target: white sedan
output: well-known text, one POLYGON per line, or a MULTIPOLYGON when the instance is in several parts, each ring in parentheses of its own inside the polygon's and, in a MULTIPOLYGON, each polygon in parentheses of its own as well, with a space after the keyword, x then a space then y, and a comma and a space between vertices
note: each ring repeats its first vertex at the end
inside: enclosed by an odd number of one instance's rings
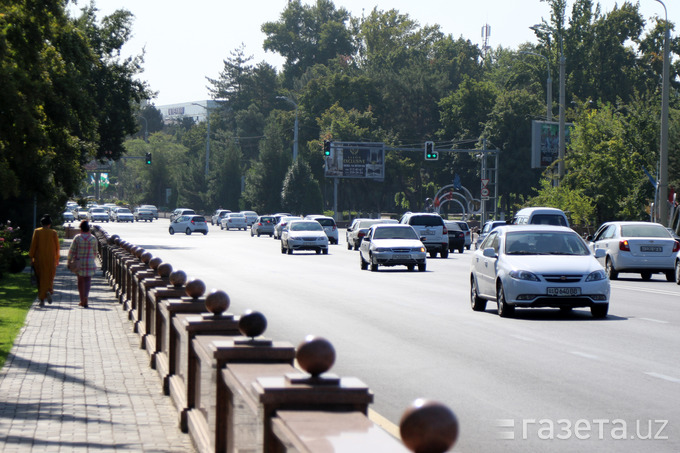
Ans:
POLYGON ((369 228, 362 240, 359 249, 361 270, 365 270, 370 266, 371 271, 377 271, 380 265, 385 266, 405 265, 412 272, 417 265, 419 271, 426 272, 426 258, 427 250, 413 227, 406 224, 375 224, 369 228))
POLYGON ((595 257, 603 257, 604 251, 597 251, 593 254, 584 241, 576 232, 566 227, 535 225, 501 226, 491 231, 472 256, 470 276, 471 289, 470 294, 472 310, 485 311, 487 300, 496 302, 498 313, 501 317, 511 317, 516 307, 555 307, 567 312, 576 307, 589 307, 594 318, 605 318, 608 312, 610 292, 610 282, 603 268, 595 257))
POLYGON ((293 250, 309 250, 314 251, 318 254, 328 254, 328 248, 329 240, 321 224, 314 220, 291 220, 283 229, 281 235, 281 253, 293 254, 293 250))
POLYGON ((241 213, 236 213, 230 212, 223 216, 220 221, 220 227, 223 231, 225 229, 227 230, 234 229, 241 230, 239 229, 247 230, 247 221, 245 215, 241 213))

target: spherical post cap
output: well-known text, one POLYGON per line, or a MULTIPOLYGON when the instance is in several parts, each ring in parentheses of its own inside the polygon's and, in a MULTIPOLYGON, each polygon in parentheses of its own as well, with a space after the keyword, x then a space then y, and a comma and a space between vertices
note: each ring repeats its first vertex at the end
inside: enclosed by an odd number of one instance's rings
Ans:
POLYGON ((160 277, 164 278, 168 278, 172 272, 173 269, 171 264, 169 263, 162 263, 158 266, 157 271, 160 277))
POLYGON ((152 253, 147 251, 146 251, 141 255, 140 259, 141 259, 143 263, 148 264, 153 257, 152 253))
POLYGON ((136 247, 135 254, 136 258, 141 259, 142 255, 146 252, 144 248, 140 247, 136 247))
POLYGON ((169 277, 171 285, 175 287, 179 287, 185 285, 185 284, 187 280, 187 276, 185 272, 181 270, 177 270, 172 272, 169 277))
POLYGON ((403 414, 399 425, 402 440, 406 447, 416 453, 442 453, 448 451, 456 442, 459 432, 459 426, 455 414, 446 406, 441 403, 432 400, 418 399, 409 406, 403 414))
POLYGON ((156 270, 162 263, 162 262, 161 258, 157 257, 155 257, 151 259, 148 264, 154 270, 156 270))
POLYGON ((185 291, 188 296, 192 298, 196 299, 200 297, 205 293, 206 289, 205 283, 199 279, 193 279, 187 283, 185 291))
POLYGON ((240 317, 238 325, 239 330, 243 336, 254 338, 262 334, 266 330, 267 324, 266 318, 261 312, 250 310, 248 310, 240 317))
POLYGON ((297 348, 296 356, 299 366, 314 377, 316 377, 329 370, 334 365, 336 354, 333 346, 326 338, 310 335, 305 338, 305 339, 297 348))
POLYGON ((208 312, 212 313, 217 316, 224 312, 229 308, 230 304, 230 299, 227 293, 221 290, 213 290, 205 297, 205 305, 208 312))

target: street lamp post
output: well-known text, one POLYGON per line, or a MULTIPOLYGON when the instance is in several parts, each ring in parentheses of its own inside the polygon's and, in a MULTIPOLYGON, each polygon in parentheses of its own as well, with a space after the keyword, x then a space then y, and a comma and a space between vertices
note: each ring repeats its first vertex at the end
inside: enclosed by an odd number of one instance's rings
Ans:
POLYGON ((669 107, 669 49, 670 33, 667 16, 667 10, 665 4, 660 0, 655 0, 663 6, 665 14, 665 25, 663 67, 661 129, 659 161, 658 196, 658 208, 659 217, 658 221, 666 227, 668 224, 669 211, 668 200, 668 129, 669 107))
MULTIPOLYGON (((562 33, 558 33, 560 41, 559 76, 559 136, 558 159, 558 185, 564 177, 565 169, 564 162, 566 146, 566 137, 565 130, 566 126, 565 121, 565 78, 566 58, 564 54, 563 39, 562 33)), ((536 30, 553 31, 544 24, 538 24, 529 28, 536 30)))
POLYGON ((206 120, 207 124, 206 141, 206 148, 205 171, 206 178, 209 174, 209 169, 210 147, 210 120, 209 115, 210 111, 207 105, 205 106, 201 104, 195 103, 191 104, 204 108, 206 111, 206 120))
POLYGON ((286 101, 295 107, 295 115, 294 134, 293 155, 293 159, 294 163, 297 159, 298 153, 298 129, 299 125, 298 120, 298 105, 291 99, 285 96, 277 96, 277 99, 281 99, 286 101))
POLYGON ((552 84, 551 71, 549 61, 547 57, 543 55, 537 53, 526 51, 519 51, 520 54, 536 56, 544 59, 546 63, 548 73, 546 86, 547 92, 547 121, 552 121, 552 84))

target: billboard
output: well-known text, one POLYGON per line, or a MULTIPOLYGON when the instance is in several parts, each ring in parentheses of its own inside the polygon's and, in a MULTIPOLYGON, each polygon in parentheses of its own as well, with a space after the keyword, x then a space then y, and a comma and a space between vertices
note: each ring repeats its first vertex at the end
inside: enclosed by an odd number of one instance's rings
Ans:
MULTIPOLYGON (((531 168, 544 168, 549 166, 558 159, 559 149, 559 122, 536 121, 532 121, 532 151, 531 168)), ((565 144, 570 143, 571 130, 573 123, 565 123, 565 144)))
POLYGON ((380 180, 384 180, 385 170, 385 150, 384 143, 342 142, 331 142, 331 155, 325 158, 325 176, 339 178, 356 178, 380 180))

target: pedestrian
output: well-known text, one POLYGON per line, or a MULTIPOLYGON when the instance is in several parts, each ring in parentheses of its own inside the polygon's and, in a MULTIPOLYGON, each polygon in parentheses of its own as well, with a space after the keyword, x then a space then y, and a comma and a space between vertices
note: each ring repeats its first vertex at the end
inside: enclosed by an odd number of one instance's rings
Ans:
POLYGON ((37 277, 38 289, 38 297, 40 301, 40 307, 44 306, 45 298, 51 305, 54 291, 53 286, 60 255, 60 246, 57 232, 51 228, 52 223, 51 218, 47 213, 41 219, 41 227, 35 229, 33 235, 29 252, 29 256, 37 277))
POLYGON ((89 222, 85 220, 80 223, 81 233, 75 236, 68 253, 68 263, 69 267, 77 276, 77 283, 80 300, 79 306, 86 308, 88 307, 88 298, 91 285, 91 278, 95 273, 97 268, 95 260, 97 248, 97 240, 90 232, 89 222))

